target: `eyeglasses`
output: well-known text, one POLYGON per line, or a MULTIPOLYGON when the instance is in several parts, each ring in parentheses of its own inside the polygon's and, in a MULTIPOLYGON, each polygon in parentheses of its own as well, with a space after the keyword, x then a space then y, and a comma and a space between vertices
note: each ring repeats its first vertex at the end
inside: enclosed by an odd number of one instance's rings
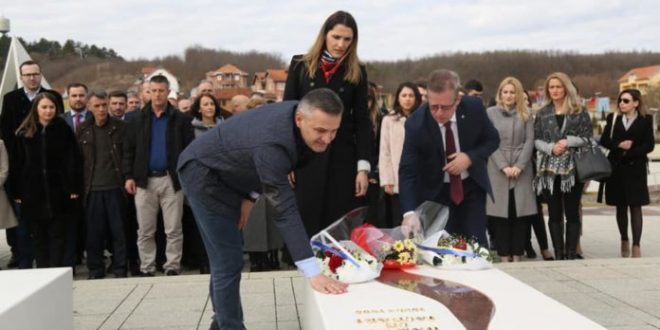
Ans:
POLYGON ((627 104, 632 102, 632 100, 627 98, 621 98, 620 100, 619 98, 619 103, 622 103, 627 104))
POLYGON ((21 74, 23 77, 34 78, 38 77, 42 74, 40 73, 28 73, 26 74, 21 74))

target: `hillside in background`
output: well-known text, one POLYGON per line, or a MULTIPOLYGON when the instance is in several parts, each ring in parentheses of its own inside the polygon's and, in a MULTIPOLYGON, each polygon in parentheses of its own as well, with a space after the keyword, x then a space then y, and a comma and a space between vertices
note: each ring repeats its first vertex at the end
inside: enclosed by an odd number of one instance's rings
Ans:
MULTIPOLYGON (((491 98, 500 81, 507 76, 515 76, 521 80, 527 90, 531 90, 541 86, 546 76, 553 71, 561 71, 570 75, 584 96, 590 96, 597 92, 614 98, 618 91, 617 79, 633 67, 660 64, 660 53, 646 52, 613 52, 601 54, 581 54, 568 52, 515 50, 474 53, 447 53, 413 60, 385 61, 370 61, 366 63, 369 79, 383 86, 384 91, 392 94, 400 82, 422 80, 431 70, 439 68, 449 68, 457 71, 463 80, 478 79, 485 85, 485 98, 491 98)), ((247 72, 252 77, 255 72, 275 68, 286 68, 289 59, 284 59, 278 55, 258 51, 240 52, 218 49, 211 49, 195 46, 187 48, 181 56, 169 56, 148 60, 126 61, 113 50, 101 46, 84 44, 70 40, 61 45, 57 42, 43 39, 35 42, 23 42, 33 58, 42 63, 44 74, 55 87, 63 87, 72 82, 85 82, 92 88, 107 89, 128 89, 141 75, 141 69, 146 66, 162 66, 179 78, 182 90, 187 92, 205 77, 206 72, 216 69, 225 64, 230 63, 247 72)), ((3 36, 0 40, 0 58, 3 62, 7 51, 9 38, 3 36)))
POLYGON ((484 94, 486 98, 492 97, 502 79, 507 76, 513 76, 519 78, 526 89, 531 90, 543 85, 546 75, 556 71, 566 72, 572 78, 583 96, 590 96, 599 91, 604 96, 616 97, 618 90, 618 79, 631 68, 656 64, 660 64, 660 53, 644 52, 616 52, 588 55, 573 53, 549 51, 496 51, 480 53, 455 53, 439 55, 415 60, 404 60, 393 62, 367 62, 369 79, 378 82, 388 91, 394 91, 400 82, 408 80, 414 81, 424 77, 433 69, 448 68, 456 71, 464 82, 470 79, 477 79, 484 84, 484 94))

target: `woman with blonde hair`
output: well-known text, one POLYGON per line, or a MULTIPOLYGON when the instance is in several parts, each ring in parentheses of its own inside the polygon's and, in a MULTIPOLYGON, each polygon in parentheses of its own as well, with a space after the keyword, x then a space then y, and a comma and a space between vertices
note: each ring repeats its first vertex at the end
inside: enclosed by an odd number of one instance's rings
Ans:
POLYGON ((566 73, 557 72, 549 75, 546 80, 544 86, 546 103, 537 113, 534 126, 535 144, 537 151, 537 172, 533 182, 537 194, 544 193, 548 206, 550 234, 557 259, 575 259, 577 246, 581 229, 579 207, 583 185, 577 178, 574 157, 575 152, 588 145, 593 133, 589 114, 582 106, 576 88, 566 73), (566 219, 566 238, 564 242, 564 215, 566 219))
POLYGON ((531 159, 534 147, 534 130, 532 117, 524 99, 525 95, 522 85, 518 79, 511 77, 507 77, 500 83, 496 96, 496 105, 487 109, 488 116, 499 133, 500 139, 500 146, 490 157, 488 161, 488 173, 493 190, 494 201, 488 198, 486 208, 489 221, 494 224, 497 250, 502 262, 520 261, 524 250, 528 225, 532 216, 538 214, 532 186, 533 172, 531 159))
POLYGON ((642 231, 642 213, 641 206, 649 204, 649 192, 647 182, 647 167, 648 161, 647 154, 653 151, 655 143, 653 132, 653 118, 646 114, 639 89, 627 89, 620 92, 617 101, 618 113, 608 115, 605 128, 601 140, 601 144, 610 151, 608 158, 612 166, 612 173, 605 183, 606 204, 616 206, 616 217, 621 239, 621 257, 630 257, 630 242, 628 236, 628 209, 630 210, 632 231, 632 257, 641 257, 640 243, 642 231))
POLYGON ((368 174, 374 164, 370 164, 370 150, 372 142, 371 125, 368 112, 368 81, 365 67, 360 64, 357 53, 358 41, 358 30, 356 22, 352 15, 343 11, 337 11, 327 18, 320 30, 314 43, 307 54, 294 56, 290 65, 283 100, 299 100, 309 92, 319 88, 330 88, 341 98, 344 108, 341 123, 336 135, 327 152, 315 155, 289 178, 295 187, 300 212, 308 234, 313 235, 352 209, 366 203, 365 197, 368 186, 368 174))

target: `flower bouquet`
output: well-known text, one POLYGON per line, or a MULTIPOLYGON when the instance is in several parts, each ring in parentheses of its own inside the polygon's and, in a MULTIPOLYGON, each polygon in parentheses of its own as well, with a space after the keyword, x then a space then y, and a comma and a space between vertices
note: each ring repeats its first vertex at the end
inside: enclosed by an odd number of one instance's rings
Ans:
POLYGON ((366 251, 376 257, 383 262, 385 269, 395 269, 410 268, 415 266, 417 262, 417 247, 414 239, 409 238, 405 238, 400 227, 389 229, 380 229, 368 224, 364 224, 352 231, 351 240, 355 242, 366 251))
POLYGON ((468 239, 455 235, 451 235, 442 229, 441 231, 427 238, 419 245, 420 253, 420 258, 432 266, 445 269, 468 270, 479 270, 492 268, 492 264, 493 258, 489 249, 480 245, 474 240, 468 239))
POLYGON ((366 217, 366 208, 362 207, 350 212, 311 238, 310 242, 317 261, 324 275, 348 284, 364 282, 377 278, 379 276, 383 266, 375 257, 371 255, 354 242, 350 240, 350 233, 356 228, 363 224, 366 217))

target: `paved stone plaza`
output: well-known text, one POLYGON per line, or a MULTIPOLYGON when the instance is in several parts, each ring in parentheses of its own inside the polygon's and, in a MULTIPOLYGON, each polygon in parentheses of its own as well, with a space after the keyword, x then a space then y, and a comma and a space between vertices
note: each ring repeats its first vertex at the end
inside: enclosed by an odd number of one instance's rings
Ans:
MULTIPOLYGON (((514 264, 497 264, 498 268, 609 329, 660 329, 660 207, 647 207, 645 211, 645 219, 641 259, 623 259, 618 257, 619 239, 612 208, 585 208, 583 243, 586 260, 581 261, 563 261, 545 262, 536 260, 514 264)), ((167 277, 112 279, 88 281, 84 272, 79 272, 74 283, 74 329, 208 329, 211 319, 211 304, 208 298, 208 276, 194 275, 167 277)), ((296 270, 260 273, 244 273, 241 290, 247 329, 300 329, 299 315, 302 311, 301 299, 305 282, 296 270)), ((0 265, 4 266, 9 256, 4 234, 0 232, 0 265)))

